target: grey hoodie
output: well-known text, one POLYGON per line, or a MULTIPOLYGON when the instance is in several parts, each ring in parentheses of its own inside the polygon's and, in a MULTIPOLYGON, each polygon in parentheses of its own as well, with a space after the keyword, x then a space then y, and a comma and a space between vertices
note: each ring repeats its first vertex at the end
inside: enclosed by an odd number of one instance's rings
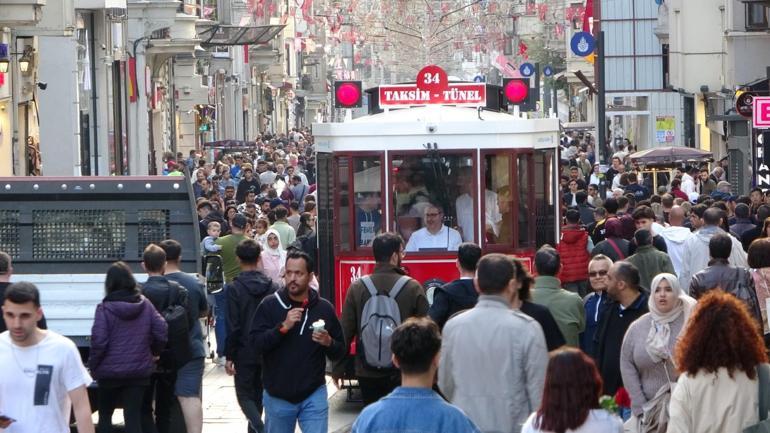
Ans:
MULTIPOLYGON (((682 257, 682 270, 679 276, 679 281, 681 286, 684 291, 689 291, 690 283, 693 275, 698 272, 706 268, 710 259, 709 248, 709 242, 712 236, 717 233, 727 233, 715 226, 705 226, 693 234, 684 244, 684 249, 682 257)), ((733 266, 748 267, 746 254, 743 249, 740 241, 731 236, 732 243, 732 250, 729 259, 729 264, 733 266)))

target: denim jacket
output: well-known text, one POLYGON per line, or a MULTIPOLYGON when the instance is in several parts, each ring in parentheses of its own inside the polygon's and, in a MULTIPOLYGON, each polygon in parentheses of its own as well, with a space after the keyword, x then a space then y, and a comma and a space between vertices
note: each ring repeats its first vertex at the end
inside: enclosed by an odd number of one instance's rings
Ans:
POLYGON ((439 433, 481 433, 474 424, 460 409, 446 402, 436 393, 432 390, 427 388, 418 388, 398 387, 391 393, 379 401, 365 408, 353 425, 351 433, 387 433, 399 431, 404 432, 439 433))

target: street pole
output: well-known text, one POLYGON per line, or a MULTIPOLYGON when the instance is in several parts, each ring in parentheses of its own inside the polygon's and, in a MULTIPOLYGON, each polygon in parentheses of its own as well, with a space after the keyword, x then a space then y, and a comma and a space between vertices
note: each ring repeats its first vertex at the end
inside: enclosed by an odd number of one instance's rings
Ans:
POLYGON ((605 82, 605 49, 604 30, 598 32, 596 44, 597 56, 597 80, 596 84, 598 93, 597 98, 597 127, 596 129, 598 146, 596 150, 598 155, 598 159, 603 163, 608 163, 609 151, 607 148, 606 125, 606 105, 605 82))
MULTIPOLYGON (((763 146, 768 146, 769 143, 770 145, 770 129, 765 129, 762 134, 763 142, 763 146)), ((770 90, 770 66, 766 66, 766 77, 768 85, 768 89, 770 90)), ((765 159, 769 156, 765 155, 765 159)))

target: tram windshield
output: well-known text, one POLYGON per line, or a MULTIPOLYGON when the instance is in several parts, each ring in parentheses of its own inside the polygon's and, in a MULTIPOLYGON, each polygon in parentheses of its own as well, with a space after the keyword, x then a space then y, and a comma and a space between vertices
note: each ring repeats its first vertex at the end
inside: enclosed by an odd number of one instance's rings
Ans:
POLYGON ((407 242, 406 251, 455 251, 465 237, 473 237, 474 230, 473 213, 475 206, 473 173, 474 161, 472 153, 440 154, 435 151, 417 154, 393 155, 391 167, 394 176, 392 192, 396 229, 407 242))
POLYGON ((550 164, 553 152, 500 149, 499 150, 413 151, 393 152, 386 157, 385 151, 336 156, 337 178, 335 189, 336 205, 334 226, 338 251, 368 253, 376 235, 387 230, 395 231, 405 239, 407 252, 437 252, 456 251, 462 242, 474 242, 492 250, 513 251, 532 248, 545 242, 553 242, 554 210, 550 164))

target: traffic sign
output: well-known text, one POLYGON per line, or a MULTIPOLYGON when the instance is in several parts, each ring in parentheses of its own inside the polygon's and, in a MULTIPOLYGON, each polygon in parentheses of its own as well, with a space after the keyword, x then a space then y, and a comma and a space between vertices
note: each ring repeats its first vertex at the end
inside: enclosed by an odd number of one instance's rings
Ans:
POLYGON ((547 77, 549 77, 553 75, 554 71, 552 67, 553 66, 548 65, 546 66, 545 66, 543 70, 543 74, 547 77))
POLYGON ((593 52, 595 48, 595 39, 590 33, 586 32, 578 32, 573 35, 570 44, 573 53, 579 56, 583 57, 587 56, 593 52))
POLYGON ((483 75, 479 74, 474 77, 473 81, 477 83, 481 83, 485 82, 485 78, 483 75))
POLYGON ((743 92, 738 95, 736 102, 736 110, 738 114, 747 118, 752 118, 753 114, 753 101, 757 94, 752 92, 743 92))
POLYGON ((440 67, 436 65, 429 65, 424 67, 418 72, 416 80, 416 85, 418 89, 430 92, 434 94, 438 94, 448 88, 448 77, 446 72, 440 67))
POLYGON ((770 129, 770 97, 753 97, 753 127, 759 129, 770 129))
POLYGON ((533 64, 529 63, 524 63, 520 66, 519 70, 520 74, 525 77, 529 77, 533 75, 535 71, 535 68, 533 64))

